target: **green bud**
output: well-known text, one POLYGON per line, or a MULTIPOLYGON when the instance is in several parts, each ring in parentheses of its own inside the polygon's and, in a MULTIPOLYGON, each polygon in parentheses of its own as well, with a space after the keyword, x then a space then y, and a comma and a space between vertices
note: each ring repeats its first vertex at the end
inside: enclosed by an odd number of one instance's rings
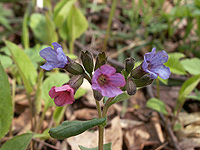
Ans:
POLYGON ((134 79, 139 79, 140 78, 144 75, 147 74, 142 68, 142 64, 136 67, 136 68, 131 71, 131 77, 136 78, 134 79))
POLYGON ((77 63, 74 61, 68 58, 69 62, 69 63, 66 64, 64 69, 68 71, 70 73, 74 75, 78 75, 86 73, 85 72, 82 66, 78 63, 77 63))
POLYGON ((76 92, 78 88, 82 85, 83 81, 83 76, 81 75, 76 75, 72 76, 72 77, 66 84, 70 85, 70 87, 72 87, 76 92))
POLYGON ((125 71, 129 74, 134 67, 135 63, 135 62, 134 58, 130 57, 130 58, 125 59, 125 71))
POLYGON ((93 70, 95 70, 101 67, 101 66, 106 64, 107 60, 107 58, 104 52, 101 52, 101 54, 100 52, 96 58, 95 69, 93 70))
POLYGON ((81 57, 80 57, 82 61, 84 67, 87 72, 91 74, 93 71, 94 64, 93 61, 93 57, 91 53, 87 50, 84 52, 85 51, 81 51, 81 57))
POLYGON ((149 75, 144 75, 144 76, 138 79, 133 79, 134 82, 137 87, 144 87, 150 84, 155 80, 153 79, 151 79, 149 75))
POLYGON ((93 94, 95 99, 98 101, 100 101, 103 97, 99 91, 93 90, 93 94))
POLYGON ((137 90, 137 88, 134 82, 132 77, 129 77, 127 80, 126 85, 126 89, 128 94, 131 95, 135 95, 135 94, 137 90))

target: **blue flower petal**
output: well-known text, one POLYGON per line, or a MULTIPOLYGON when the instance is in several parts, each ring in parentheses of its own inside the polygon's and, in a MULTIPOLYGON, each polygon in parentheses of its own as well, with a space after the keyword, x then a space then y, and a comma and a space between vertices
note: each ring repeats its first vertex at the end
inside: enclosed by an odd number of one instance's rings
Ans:
POLYGON ((51 70, 55 68, 55 63, 51 62, 47 62, 42 66, 40 66, 41 68, 47 70, 51 70))
POLYGON ((50 47, 46 47, 48 48, 45 48, 39 52, 40 56, 47 61, 55 62, 59 62, 57 61, 56 52, 50 47))
POLYGON ((165 65, 162 65, 158 66, 150 70, 152 72, 156 73, 163 79, 168 79, 170 77, 171 73, 169 67, 163 66, 165 65))
POLYGON ((148 62, 152 60, 151 59, 155 56, 156 52, 156 48, 154 47, 151 52, 145 54, 144 59, 145 60, 148 62))
POLYGON ((57 55, 57 59, 59 62, 66 63, 67 65, 68 61, 68 60, 62 49, 63 48, 58 48, 57 50, 56 48, 57 55))
POLYGON ((64 68, 66 64, 67 63, 58 63, 60 64, 56 64, 55 68, 64 68))
POLYGON ((160 51, 155 54, 157 55, 153 55, 155 56, 150 60, 150 64, 153 66, 154 65, 160 65, 166 62, 167 62, 168 58, 168 57, 167 53, 163 50, 164 51, 160 51))
POLYGON ((54 48, 54 50, 58 50, 56 49, 60 48, 62 49, 61 45, 56 42, 53 42, 52 44, 54 48))

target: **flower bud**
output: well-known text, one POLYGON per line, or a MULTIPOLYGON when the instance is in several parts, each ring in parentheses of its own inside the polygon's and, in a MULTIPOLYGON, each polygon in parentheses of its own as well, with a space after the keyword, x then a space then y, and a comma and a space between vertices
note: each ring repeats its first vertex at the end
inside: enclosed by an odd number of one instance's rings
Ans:
POLYGON ((76 92, 78 88, 82 85, 83 81, 83 76, 81 75, 75 75, 73 76, 72 77, 66 84, 71 86, 69 87, 72 87, 75 91, 76 92))
POLYGON ((82 66, 78 63, 77 63, 74 61, 68 58, 69 59, 69 63, 65 65, 64 69, 65 69, 70 73, 74 75, 78 75, 86 73, 85 72, 82 66))
POLYGON ((99 91, 95 90, 93 90, 93 94, 95 99, 98 101, 100 101, 103 97, 99 91))
POLYGON ((150 84, 155 80, 153 79, 151 79, 149 75, 144 75, 144 76, 138 79, 133 79, 134 82, 137 87, 142 87, 146 86, 150 84))
POLYGON ((101 54, 100 52, 96 58, 96 59, 95 69, 93 70, 95 70, 101 67, 101 66, 106 64, 107 60, 107 58, 104 52, 101 52, 101 54))
POLYGON ((140 78, 144 75, 147 74, 142 68, 142 64, 136 67, 136 68, 131 71, 131 77, 136 78, 134 79, 139 79, 140 78))
POLYGON ((130 57, 130 58, 125 59, 125 71, 129 74, 134 67, 135 63, 135 62, 134 58, 130 57))
POLYGON ((92 54, 88 51, 86 49, 85 53, 84 51, 81 51, 81 57, 80 57, 82 61, 84 67, 87 72, 91 74, 93 71, 93 67, 94 67, 92 54))
POLYGON ((137 89, 132 77, 129 77, 127 80, 126 87, 127 93, 130 95, 135 95, 137 89))

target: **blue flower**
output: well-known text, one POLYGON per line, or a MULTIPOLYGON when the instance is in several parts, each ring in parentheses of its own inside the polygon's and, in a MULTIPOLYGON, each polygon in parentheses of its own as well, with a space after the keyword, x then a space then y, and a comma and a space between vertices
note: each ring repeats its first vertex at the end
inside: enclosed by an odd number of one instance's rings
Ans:
POLYGON ((168 58, 168 57, 167 53, 163 50, 164 51, 158 51, 156 54, 156 49, 155 46, 152 50, 152 52, 148 53, 145 54, 143 63, 142 64, 142 68, 145 72, 150 74, 150 78, 155 79, 159 76, 163 79, 167 79, 169 78, 171 73, 169 67, 164 66, 163 63, 167 62, 168 58))
POLYGON ((53 42, 52 44, 54 48, 53 50, 51 47, 49 47, 45 48, 40 51, 39 53, 41 57, 47 61, 43 66, 39 66, 42 68, 46 70, 51 70, 55 68, 64 68, 67 63, 68 63, 68 59, 64 53, 62 49, 61 45, 57 44, 59 43, 53 42))

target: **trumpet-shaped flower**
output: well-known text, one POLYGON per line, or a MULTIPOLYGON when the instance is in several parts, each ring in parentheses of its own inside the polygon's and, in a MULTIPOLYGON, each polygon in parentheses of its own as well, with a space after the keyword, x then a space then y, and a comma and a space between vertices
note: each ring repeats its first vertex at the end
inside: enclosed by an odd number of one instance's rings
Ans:
POLYGON ((54 48, 53 50, 51 47, 49 47, 45 48, 39 52, 40 56, 47 61, 43 66, 39 66, 42 68, 46 70, 51 70, 55 68, 64 68, 65 66, 68 62, 68 60, 62 49, 61 45, 57 44, 59 43, 53 42, 52 44, 54 48))
POLYGON ((152 52, 146 53, 144 57, 144 60, 142 64, 142 68, 145 72, 150 74, 150 78, 155 79, 159 76, 163 79, 167 79, 169 78, 171 73, 169 67, 165 67, 167 66, 163 65, 163 63, 167 62, 168 58, 168 57, 167 53, 163 50, 164 51, 158 51, 156 54, 156 50, 155 46, 152 50, 152 52))
POLYGON ((67 104, 71 104, 75 101, 74 96, 74 92, 75 92, 73 88, 69 85, 64 85, 60 87, 57 87, 53 86, 49 92, 49 96, 52 98, 54 98, 54 101, 57 106, 63 106, 67 104))
POLYGON ((116 71, 116 69, 112 67, 107 65, 103 65, 95 71, 92 80, 92 89, 95 90, 99 91, 102 95, 103 96, 110 97, 114 97, 122 93, 122 90, 119 88, 117 87, 121 87, 125 86, 126 83, 124 77, 119 73, 115 73, 116 71))

